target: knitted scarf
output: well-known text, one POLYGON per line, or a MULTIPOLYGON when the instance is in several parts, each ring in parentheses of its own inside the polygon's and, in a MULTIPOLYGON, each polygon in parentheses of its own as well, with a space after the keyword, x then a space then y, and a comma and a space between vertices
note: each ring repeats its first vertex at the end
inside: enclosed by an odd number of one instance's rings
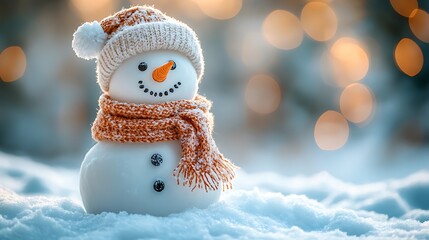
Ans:
POLYGON ((235 166, 220 153, 211 135, 213 124, 213 116, 209 111, 212 103, 198 94, 194 100, 181 100, 156 104, 137 104, 120 102, 111 99, 107 94, 103 94, 99 100, 100 109, 92 127, 92 137, 97 141, 105 140, 124 143, 150 143, 174 140, 180 140, 182 155, 178 165, 173 172, 178 184, 191 187, 193 191, 197 187, 207 190, 217 190, 222 182, 223 189, 230 189, 232 186, 231 182, 235 175, 235 166))

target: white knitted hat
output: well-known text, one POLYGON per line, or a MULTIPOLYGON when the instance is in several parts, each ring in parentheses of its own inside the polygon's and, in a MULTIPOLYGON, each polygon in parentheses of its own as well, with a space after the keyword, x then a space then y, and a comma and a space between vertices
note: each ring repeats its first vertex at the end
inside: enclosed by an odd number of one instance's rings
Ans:
POLYGON ((187 25, 171 17, 167 16, 155 8, 147 6, 136 6, 130 8, 121 10, 113 15, 105 18, 100 23, 96 21, 89 23, 85 23, 78 28, 73 36, 72 46, 77 56, 89 60, 87 59, 97 58, 97 74, 98 82, 102 90, 106 92, 109 90, 109 84, 111 76, 116 69, 120 66, 122 62, 132 56, 149 51, 158 50, 172 50, 180 52, 189 58, 193 65, 198 75, 198 80, 201 80, 204 70, 204 61, 201 48, 200 43, 194 31, 187 25))

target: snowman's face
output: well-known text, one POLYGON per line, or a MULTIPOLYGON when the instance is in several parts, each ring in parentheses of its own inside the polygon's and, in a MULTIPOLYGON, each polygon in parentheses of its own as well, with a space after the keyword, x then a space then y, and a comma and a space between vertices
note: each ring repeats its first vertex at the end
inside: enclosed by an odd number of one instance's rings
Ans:
POLYGON ((109 87, 109 94, 111 98, 122 102, 135 103, 143 103, 150 104, 157 103, 180 100, 190 100, 195 97, 198 87, 197 74, 192 64, 188 58, 178 52, 172 51, 161 51, 155 51, 147 52, 133 56, 122 63, 116 71, 112 75, 109 87))

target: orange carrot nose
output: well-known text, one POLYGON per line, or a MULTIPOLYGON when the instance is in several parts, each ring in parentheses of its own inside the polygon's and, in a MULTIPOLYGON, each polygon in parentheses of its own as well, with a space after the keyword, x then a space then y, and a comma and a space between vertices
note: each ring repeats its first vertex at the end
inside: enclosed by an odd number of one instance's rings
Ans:
POLYGON ((162 82, 166 79, 169 72, 174 63, 173 61, 169 61, 169 62, 155 69, 152 74, 153 79, 158 82, 162 82))

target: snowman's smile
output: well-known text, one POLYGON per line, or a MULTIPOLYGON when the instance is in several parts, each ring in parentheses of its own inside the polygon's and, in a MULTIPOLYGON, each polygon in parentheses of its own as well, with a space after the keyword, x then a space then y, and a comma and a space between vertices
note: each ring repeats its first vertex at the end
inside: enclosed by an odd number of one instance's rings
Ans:
POLYGON ((168 90, 162 91, 154 91, 144 86, 143 81, 138 81, 139 87, 144 93, 149 94, 155 97, 159 97, 168 96, 169 94, 173 94, 175 90, 176 90, 181 86, 181 82, 180 81, 175 84, 170 88, 168 90))

